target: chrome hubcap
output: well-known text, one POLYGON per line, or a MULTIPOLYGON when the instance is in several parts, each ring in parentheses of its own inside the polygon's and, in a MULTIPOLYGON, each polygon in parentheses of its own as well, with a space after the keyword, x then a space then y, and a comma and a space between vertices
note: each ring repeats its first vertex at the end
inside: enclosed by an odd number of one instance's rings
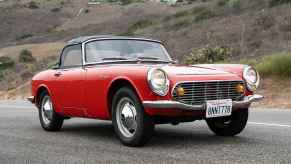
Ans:
POLYGON ((131 99, 130 99, 126 97, 124 98, 122 98, 117 105, 116 116, 118 127, 121 133, 126 137, 130 137, 134 136, 135 133, 137 128, 137 122, 136 120, 137 114, 135 106, 131 99))
POLYGON ((44 96, 43 100, 42 101, 41 112, 43 120, 45 124, 49 124, 51 122, 53 113, 53 106, 51 100, 52 99, 48 96, 44 96))

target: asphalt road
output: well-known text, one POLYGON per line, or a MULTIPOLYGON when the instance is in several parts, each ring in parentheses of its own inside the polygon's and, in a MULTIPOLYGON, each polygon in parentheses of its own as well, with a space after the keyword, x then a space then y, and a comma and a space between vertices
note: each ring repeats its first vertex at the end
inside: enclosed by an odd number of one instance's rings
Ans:
POLYGON ((209 164, 213 163, 218 164, 228 163, 232 164, 239 163, 277 163, 284 164, 291 163, 291 110, 274 110, 252 109, 250 115, 250 119, 246 128, 241 134, 236 137, 227 138, 215 136, 207 127, 204 121, 198 121, 191 123, 181 124, 177 126, 167 125, 161 125, 157 126, 155 135, 149 144, 141 148, 131 148, 122 146, 115 136, 111 123, 102 121, 82 119, 72 119, 65 122, 62 132, 47 132, 43 131, 39 124, 38 115, 36 109, 27 102, 21 101, 2 101, 0 104, 0 164, 13 163, 19 164, 42 163, 60 164, 65 163, 87 164, 92 163, 181 163, 205 163, 209 164))

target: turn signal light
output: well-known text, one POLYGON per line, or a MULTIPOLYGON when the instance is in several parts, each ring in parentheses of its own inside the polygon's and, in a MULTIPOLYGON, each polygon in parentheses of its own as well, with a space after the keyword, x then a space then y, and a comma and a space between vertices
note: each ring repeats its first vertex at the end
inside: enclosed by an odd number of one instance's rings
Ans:
POLYGON ((184 88, 180 87, 179 87, 175 90, 177 91, 177 95, 180 96, 184 96, 185 92, 184 88))
POLYGON ((236 87, 236 91, 239 93, 243 93, 245 90, 245 89, 244 85, 240 84, 239 83, 236 87))

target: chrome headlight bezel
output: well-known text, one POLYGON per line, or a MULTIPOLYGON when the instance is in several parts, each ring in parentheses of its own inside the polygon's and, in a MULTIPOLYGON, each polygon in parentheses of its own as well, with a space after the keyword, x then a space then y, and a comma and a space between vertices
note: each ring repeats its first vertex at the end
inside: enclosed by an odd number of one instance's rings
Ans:
POLYGON ((260 77, 258 72, 253 67, 249 66, 248 66, 244 68, 243 74, 243 78, 246 83, 247 89, 250 91, 254 92, 258 88, 260 81, 260 77), (252 76, 254 77, 250 77, 250 74, 254 75, 252 76), (255 80, 253 79, 251 78, 255 78, 255 80), (251 72, 252 70, 252 74, 251 72))
POLYGON ((160 96, 164 96, 168 94, 169 88, 169 80, 167 75, 165 71, 159 68, 151 68, 148 72, 147 76, 147 80, 150 87, 152 91, 156 94, 160 96), (153 78, 158 78, 154 76, 160 73, 163 77, 163 79, 155 79, 153 78), (159 82, 156 80, 163 80, 162 84, 158 84, 157 82, 159 82))

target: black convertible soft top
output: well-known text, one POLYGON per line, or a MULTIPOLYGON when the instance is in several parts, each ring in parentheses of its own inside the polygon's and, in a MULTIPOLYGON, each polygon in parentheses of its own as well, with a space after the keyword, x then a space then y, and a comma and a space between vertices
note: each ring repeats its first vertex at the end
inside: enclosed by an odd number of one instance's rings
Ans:
POLYGON ((159 42, 161 41, 145 38, 134 37, 122 36, 106 35, 93 35, 91 36, 86 36, 78 37, 68 41, 67 43, 67 47, 69 45, 80 44, 89 40, 92 40, 97 39, 95 40, 102 39, 130 39, 145 40, 157 42, 161 43, 159 42))

